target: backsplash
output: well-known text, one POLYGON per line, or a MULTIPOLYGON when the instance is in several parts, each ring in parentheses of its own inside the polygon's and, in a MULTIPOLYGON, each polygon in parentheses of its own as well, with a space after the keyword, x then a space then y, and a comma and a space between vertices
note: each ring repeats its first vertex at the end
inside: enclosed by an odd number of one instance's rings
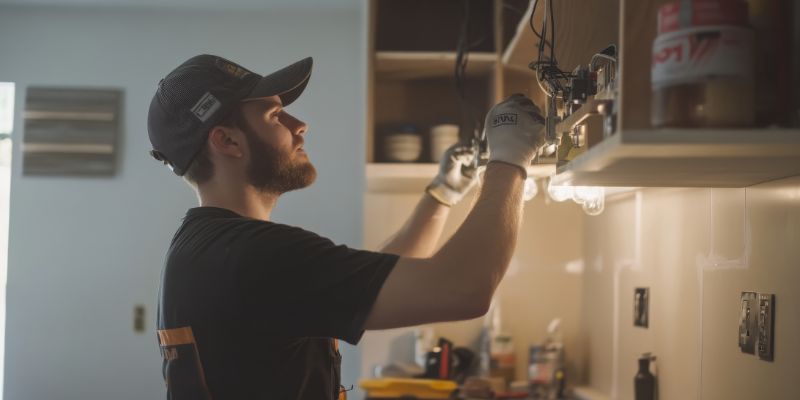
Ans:
POLYGON ((795 383, 800 366, 800 327, 798 285, 800 278, 800 176, 742 189, 644 189, 608 203, 604 215, 584 219, 584 244, 586 265, 582 292, 581 331, 585 351, 581 365, 587 373, 587 384, 612 398, 633 400, 633 379, 637 369, 637 358, 646 351, 656 355, 660 399, 734 399, 757 398, 788 399, 800 398, 800 387, 795 383), (776 294, 774 362, 761 361, 753 355, 740 352, 737 343, 741 291, 754 291, 776 294), (649 287, 649 328, 634 327, 634 290, 638 287, 649 287))
MULTIPOLYGON (((742 189, 651 188, 628 192, 608 199, 604 213, 597 217, 586 216, 575 203, 552 203, 541 193, 525 206, 525 216, 513 262, 497 294, 502 306, 504 329, 514 333, 518 380, 526 377, 528 346, 543 341, 548 321, 561 316, 568 363, 568 385, 590 386, 593 391, 617 400, 633 399, 633 380, 640 354, 653 352, 660 399, 738 399, 751 398, 800 399, 800 386, 795 384, 800 365, 800 290, 800 176, 742 189), (742 291, 775 293, 775 361, 761 361, 755 355, 741 353, 736 343, 742 291), (647 328, 634 326, 634 289, 648 288, 649 311, 647 328)), ((401 226, 421 196, 424 181, 417 191, 367 192, 365 200, 365 248, 375 249, 401 226)), ((409 328, 366 333, 361 343, 362 377, 370 377, 375 366, 391 361, 413 361, 413 329, 409 328)), ((433 325, 439 334, 458 344, 476 347, 482 321, 478 320, 433 325)), ((454 207, 443 237, 448 238, 468 214, 471 198, 454 207)))

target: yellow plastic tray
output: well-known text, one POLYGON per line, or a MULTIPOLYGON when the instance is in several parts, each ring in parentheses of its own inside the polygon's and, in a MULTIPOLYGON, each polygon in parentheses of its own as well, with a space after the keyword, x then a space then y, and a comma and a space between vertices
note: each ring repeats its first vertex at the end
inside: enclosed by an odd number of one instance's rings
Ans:
POLYGON ((420 399, 448 399, 453 391, 457 389, 457 385, 454 381, 446 380, 416 379, 407 378, 385 378, 381 379, 364 379, 360 381, 360 387, 366 391, 369 398, 387 398, 414 397, 420 399))

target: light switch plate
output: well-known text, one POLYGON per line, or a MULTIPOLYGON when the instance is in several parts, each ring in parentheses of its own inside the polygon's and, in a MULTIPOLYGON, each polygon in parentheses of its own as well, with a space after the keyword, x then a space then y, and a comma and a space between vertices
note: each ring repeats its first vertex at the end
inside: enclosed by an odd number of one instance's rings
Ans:
POLYGON ((751 354, 755 354, 755 344, 757 333, 758 296, 756 292, 741 292, 740 309, 739 334, 738 342, 741 352, 751 354))
POLYGON ((140 333, 145 333, 145 306, 141 304, 137 304, 134 308, 133 328, 135 332, 140 333))
POLYGON ((648 328, 649 324, 649 288, 643 287, 635 288, 634 297, 634 326, 648 328))
POLYGON ((769 361, 773 361, 773 351, 774 345, 773 341, 774 323, 774 314, 775 298, 774 294, 768 294, 760 293, 758 297, 758 315, 757 320, 758 324, 757 353, 759 359, 769 361))

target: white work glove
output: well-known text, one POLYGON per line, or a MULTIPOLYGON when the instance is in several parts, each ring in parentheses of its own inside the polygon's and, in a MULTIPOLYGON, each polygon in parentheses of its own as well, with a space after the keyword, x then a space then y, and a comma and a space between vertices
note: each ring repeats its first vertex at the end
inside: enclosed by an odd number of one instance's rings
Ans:
POLYGON ((525 170, 529 166, 535 155, 538 148, 545 143, 544 120, 538 107, 528 98, 521 94, 514 94, 502 102, 497 104, 488 112, 484 127, 485 136, 488 142, 489 161, 499 161, 519 166, 525 170))
POLYGON ((469 191, 478 182, 476 168, 474 163, 475 151, 471 146, 461 143, 457 143, 446 150, 441 159, 438 173, 431 183, 427 186, 426 191, 439 202, 447 206, 451 206, 457 204, 469 191))

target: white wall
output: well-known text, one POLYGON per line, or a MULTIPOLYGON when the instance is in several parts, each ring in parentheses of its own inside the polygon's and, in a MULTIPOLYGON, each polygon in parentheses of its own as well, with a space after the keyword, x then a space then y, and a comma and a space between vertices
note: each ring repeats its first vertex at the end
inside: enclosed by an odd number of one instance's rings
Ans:
MULTIPOLYGON (((226 56, 256 71, 269 72, 305 56, 315 56, 315 71, 304 95, 290 110, 310 124, 306 147, 319 172, 318 183, 310 189, 286 196, 279 204, 273 219, 313 229, 339 242, 356 245, 361 241, 361 209, 363 185, 364 111, 362 14, 358 9, 286 11, 214 11, 30 7, 0 6, 0 81, 17 82, 19 111, 24 103, 25 88, 30 85, 113 87, 124 89, 124 116, 117 175, 110 178, 61 178, 21 176, 21 112, 17 113, 11 194, 10 247, 8 277, 5 400, 54 399, 163 399, 164 393, 154 329, 156 292, 164 253, 184 211, 196 204, 193 194, 183 182, 148 156, 149 144, 146 132, 146 112, 157 81, 189 56, 205 52, 226 56), (135 303, 147 305, 147 334, 135 334, 132 329, 132 311, 135 303)), ((345 382, 355 382, 360 356, 348 348, 345 354, 345 382)))
MULTIPOLYGON (((561 318, 563 338, 568 359, 568 374, 571 384, 578 382, 584 373, 577 364, 582 352, 579 341, 582 276, 582 210, 572 201, 561 203, 549 202, 544 191, 525 205, 523 222, 519 234, 515 253, 505 277, 498 288, 495 298, 501 305, 502 329, 513 336, 516 360, 515 376, 517 380, 527 379, 529 346, 541 344, 545 340, 547 324, 554 318, 561 318)), ((424 179, 415 182, 381 183, 380 189, 371 188, 366 194, 365 209, 364 241, 367 248, 376 249, 403 224, 421 197, 428 180, 424 179)), ((361 344, 363 377, 372 377, 375 366, 397 361, 413 362, 413 327, 389 330, 366 332, 361 344)), ((458 322, 431 324, 438 336, 446 337, 457 346, 466 346, 477 352, 483 317, 473 320, 458 322)), ((453 208, 446 224, 440 245, 451 236, 467 216, 474 198, 474 192, 453 208)))
POLYGON ((604 215, 584 220, 584 246, 587 263, 583 286, 582 329, 586 350, 583 365, 589 372, 588 382, 594 389, 615 399, 634 399, 633 379, 637 369, 637 357, 645 351, 657 356, 659 399, 800 399, 797 373, 800 369, 800 297, 797 290, 800 279, 800 176, 740 189, 651 189, 608 203, 604 215), (741 353, 737 345, 741 291, 753 291, 776 294, 774 362, 761 361, 752 355, 741 353), (635 287, 650 287, 650 323, 648 329, 633 327, 633 296, 635 287))

